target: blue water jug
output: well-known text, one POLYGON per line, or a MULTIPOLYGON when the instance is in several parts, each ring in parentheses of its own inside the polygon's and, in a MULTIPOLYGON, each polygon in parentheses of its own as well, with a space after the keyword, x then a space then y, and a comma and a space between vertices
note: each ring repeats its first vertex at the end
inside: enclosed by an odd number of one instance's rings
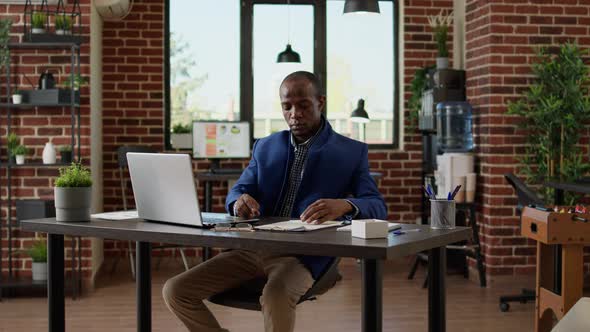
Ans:
POLYGON ((442 102, 437 104, 437 136, 439 149, 443 152, 470 152, 473 148, 472 121, 472 106, 467 102, 442 102))

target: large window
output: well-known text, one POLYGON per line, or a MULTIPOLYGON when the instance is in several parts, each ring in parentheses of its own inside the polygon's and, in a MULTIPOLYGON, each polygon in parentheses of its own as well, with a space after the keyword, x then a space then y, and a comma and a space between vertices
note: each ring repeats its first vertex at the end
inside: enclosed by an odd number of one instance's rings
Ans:
POLYGON ((376 147, 397 147, 398 135, 397 46, 397 6, 395 1, 380 1, 380 14, 360 15, 342 15, 344 0, 291 0, 288 7, 285 0, 167 0, 166 80, 166 144, 169 148, 169 129, 176 123, 188 124, 194 120, 236 120, 249 121, 253 127, 253 138, 259 138, 287 128, 282 116, 279 98, 279 84, 288 73, 298 70, 314 71, 324 83, 327 97, 326 115, 335 130, 343 135, 366 142, 376 147), (365 100, 365 107, 371 121, 366 124, 353 123, 349 116, 355 108, 359 99, 365 100), (277 55, 285 49, 288 42, 300 56, 301 63, 294 64, 276 63, 277 55))

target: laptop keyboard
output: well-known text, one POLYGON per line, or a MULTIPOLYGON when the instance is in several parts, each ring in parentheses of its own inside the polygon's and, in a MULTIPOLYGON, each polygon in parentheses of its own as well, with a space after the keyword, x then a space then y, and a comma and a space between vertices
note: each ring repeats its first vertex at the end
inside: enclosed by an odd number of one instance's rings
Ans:
POLYGON ((203 212, 202 214, 201 212, 203 224, 210 224, 227 223, 231 223, 240 221, 241 218, 232 216, 222 213, 211 213, 203 212))

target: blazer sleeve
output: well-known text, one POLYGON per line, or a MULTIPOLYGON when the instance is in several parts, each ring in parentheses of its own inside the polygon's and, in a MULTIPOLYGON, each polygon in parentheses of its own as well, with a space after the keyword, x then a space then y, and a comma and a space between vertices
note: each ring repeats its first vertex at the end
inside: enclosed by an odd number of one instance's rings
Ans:
POLYGON ((368 156, 368 146, 363 144, 358 166, 354 173, 352 184, 352 192, 353 198, 348 198, 349 201, 358 207, 359 213, 356 217, 356 219, 387 219, 387 208, 384 200, 377 188, 376 184, 369 171, 368 156))
POLYGON ((233 215, 233 205, 238 198, 243 194, 247 193, 251 196, 256 197, 258 189, 258 170, 256 156, 256 149, 258 141, 257 140, 254 144, 252 152, 252 157, 247 168, 243 172, 240 177, 232 188, 229 192, 226 198, 225 206, 226 210, 229 214, 233 215))

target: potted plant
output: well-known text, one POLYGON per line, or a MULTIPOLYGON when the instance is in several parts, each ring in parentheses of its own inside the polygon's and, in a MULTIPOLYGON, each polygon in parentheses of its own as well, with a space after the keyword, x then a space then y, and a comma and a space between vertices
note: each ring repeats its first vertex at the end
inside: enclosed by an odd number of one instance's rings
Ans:
POLYGON ((10 53, 8 48, 8 44, 10 40, 10 32, 12 24, 12 20, 8 19, 0 19, 0 69, 1 69, 7 66, 10 60, 10 53))
POLYGON ((90 221, 90 214, 92 182, 90 171, 80 163, 73 162, 70 166, 59 169, 59 176, 56 180, 54 189, 56 213, 56 220, 63 222, 90 221))
POLYGON ((189 124, 184 125, 180 123, 178 123, 172 127, 171 143, 172 147, 178 149, 192 149, 192 137, 191 128, 189 124))
POLYGON ((16 163, 17 165, 21 165, 25 163, 25 156, 28 152, 28 149, 23 145, 19 145, 11 151, 12 153, 15 157, 16 163))
POLYGON ((84 77, 79 74, 74 74, 73 77, 74 75, 73 81, 71 75, 68 75, 64 81, 64 86, 69 89, 73 88, 74 91, 78 91, 80 87, 87 84, 88 80, 84 77))
POLYGON ((7 140, 7 152, 10 157, 10 162, 14 164, 16 161, 13 153, 12 152, 19 144, 20 141, 17 135, 13 132, 8 135, 7 140))
MULTIPOLYGON (((519 172, 530 184, 541 185, 548 181, 572 182, 590 171, 590 166, 585 159, 586 154, 581 148, 581 134, 585 132, 590 115, 590 83, 589 70, 585 62, 589 51, 580 49, 577 45, 568 43, 561 46, 556 55, 545 49, 539 49, 538 60, 531 66, 534 80, 527 90, 524 90, 520 99, 508 104, 508 114, 521 116, 523 120, 518 123, 526 132, 525 152, 521 154, 519 172)), ((540 191, 548 203, 553 199, 553 189, 541 186, 540 191)), ((566 194, 566 204, 572 204, 575 199, 573 195, 566 194)))
POLYGON ((448 15, 444 15, 444 11, 442 9, 439 14, 435 16, 428 16, 428 21, 430 26, 433 30, 434 34, 434 39, 437 45, 437 49, 438 53, 436 60, 436 65, 437 69, 446 69, 449 65, 447 41, 448 35, 448 31, 453 21, 453 12, 449 12, 448 15))
POLYGON ((31 247, 25 250, 28 256, 30 256, 32 260, 32 279, 35 281, 42 281, 47 280, 47 246, 45 241, 38 240, 33 243, 31 247))
POLYGON ((59 148, 61 158, 61 162, 64 164, 71 164, 72 160, 72 147, 69 145, 64 145, 59 148))
POLYGON ((32 30, 31 32, 34 34, 41 34, 45 33, 46 16, 47 15, 41 12, 36 12, 32 14, 31 22, 32 30))
POLYGON ((21 104, 22 102, 22 95, 21 91, 17 89, 17 91, 16 89, 12 95, 12 98, 13 104, 21 104))
POLYGON ((71 17, 70 17, 66 15, 57 15, 55 18, 55 31, 56 35, 67 35, 71 34, 72 21, 71 17))

